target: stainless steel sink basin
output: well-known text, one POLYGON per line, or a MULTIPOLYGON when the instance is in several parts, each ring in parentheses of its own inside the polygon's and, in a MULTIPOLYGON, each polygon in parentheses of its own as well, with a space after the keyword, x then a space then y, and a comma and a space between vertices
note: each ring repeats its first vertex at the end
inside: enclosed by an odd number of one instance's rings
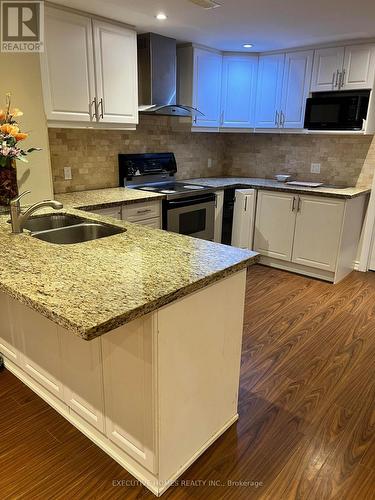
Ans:
POLYGON ((127 229, 114 226, 101 224, 92 222, 84 222, 86 223, 81 223, 71 226, 34 233, 31 235, 35 238, 54 244, 73 244, 85 242, 115 235, 125 232, 127 229))
POLYGON ((36 232, 43 231, 71 226, 82 223, 87 220, 80 217, 68 214, 47 214, 49 215, 44 215, 33 217, 27 220, 24 225, 24 229, 26 229, 32 232, 36 232))

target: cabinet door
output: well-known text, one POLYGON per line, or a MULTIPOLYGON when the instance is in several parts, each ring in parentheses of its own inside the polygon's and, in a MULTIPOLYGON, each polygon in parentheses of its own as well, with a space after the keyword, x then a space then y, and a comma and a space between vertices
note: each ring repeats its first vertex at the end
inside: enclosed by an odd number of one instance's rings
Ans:
POLYGON ((306 104, 306 100, 308 96, 311 82, 311 77, 313 57, 313 51, 291 52, 286 54, 285 59, 282 99, 281 110, 282 108, 282 116, 281 120, 283 128, 304 128, 304 120, 306 104))
POLYGON ((372 89, 374 85, 375 71, 375 45, 371 44, 365 45, 358 45, 347 47, 345 49, 345 53, 343 81, 342 90, 360 89, 372 89))
POLYGON ((194 121, 194 127, 219 127, 220 123, 220 106, 221 86, 222 64, 222 56, 214 52, 200 49, 194 49, 194 56, 193 94, 193 106, 203 113, 205 116, 198 116, 194 121))
POLYGON ((344 211, 345 201, 336 199, 312 196, 300 196, 299 199, 293 250, 293 262, 304 265, 330 271, 335 271, 340 241, 344 211))
POLYGON ((95 95, 95 83, 91 18, 46 6, 45 17, 45 52, 41 54, 41 72, 46 115, 48 120, 56 120, 90 122, 93 118, 95 112, 93 102, 95 95))
POLYGON ((88 422, 103 433, 105 429, 104 424, 104 404, 101 347, 100 339, 95 339, 90 341, 86 341, 60 328, 61 351, 62 359, 62 379, 64 386, 64 396, 66 404, 88 422))
POLYGON ((104 387, 106 418, 106 436, 121 449, 150 471, 155 471, 157 466, 155 458, 156 437, 153 425, 155 417, 154 413, 155 405, 153 392, 156 388, 154 370, 154 340, 157 333, 154 315, 148 315, 129 323, 123 327, 108 333, 102 337, 102 350, 104 377, 104 387))
POLYGON ((46 389, 63 401, 63 387, 61 381, 61 360, 60 345, 57 325, 40 314, 21 304, 16 304, 16 312, 18 309, 18 319, 17 319, 20 336, 22 356, 21 357, 21 365, 25 372, 27 373, 38 382, 46 389))
POLYGON ((235 200, 232 235, 232 245, 241 248, 252 250, 253 246, 253 240, 254 224, 256 191, 253 189, 242 189, 235 191, 235 200))
POLYGON ((135 31, 105 22, 94 20, 93 25, 93 30, 95 57, 96 87, 97 92, 99 121, 107 123, 119 123, 134 124, 138 123, 138 101, 137 78, 137 56, 136 35, 135 31))
POLYGON ((222 102, 221 127, 250 128, 254 126, 254 112, 257 70, 258 64, 258 57, 254 56, 243 56, 239 55, 235 56, 230 55, 223 58, 222 102))
POLYGON ((315 50, 314 56, 313 73, 312 78, 311 91, 324 91, 339 90, 339 74, 342 70, 343 67, 345 47, 336 47, 334 48, 324 48, 315 50))
POLYGON ((222 236, 223 216, 224 191, 217 191, 219 192, 215 192, 216 199, 215 206, 215 222, 214 237, 214 241, 218 243, 221 243, 222 236))
POLYGON ((258 128, 278 128, 280 125, 280 110, 284 63, 285 55, 272 55, 260 56, 259 61, 258 82, 257 87, 256 110, 255 126, 258 128))
POLYGON ((258 191, 258 197, 256 219, 254 238, 254 250, 265 256, 276 258, 281 260, 290 261, 292 256, 292 249, 295 224, 295 213, 293 210, 297 197, 290 194, 267 191, 258 191))
POLYGON ((5 294, 0 292, 0 353, 6 358, 19 365, 20 363, 20 355, 18 341, 18 337, 16 337, 16 333, 17 329, 16 324, 17 314, 15 314, 14 307, 15 301, 5 294))

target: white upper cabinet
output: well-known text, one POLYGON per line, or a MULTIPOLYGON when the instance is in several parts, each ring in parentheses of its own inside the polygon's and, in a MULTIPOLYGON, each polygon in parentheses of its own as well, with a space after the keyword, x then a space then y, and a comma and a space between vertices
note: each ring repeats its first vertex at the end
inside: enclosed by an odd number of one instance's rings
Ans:
POLYGON ((358 45, 350 46, 345 48, 345 56, 342 77, 342 90, 361 89, 369 89, 373 88, 375 76, 375 45, 368 44, 366 45, 358 45))
POLYGON ((218 127, 220 124, 220 107, 221 87, 222 59, 221 55, 207 50, 199 49, 194 49, 194 56, 193 106, 204 114, 204 116, 198 116, 194 122, 194 126, 203 127, 218 127))
POLYGON ((372 89, 374 85, 375 73, 375 44, 359 44, 351 46, 319 49, 315 51, 312 83, 310 91, 354 90, 357 89, 372 89))
POLYGON ((258 56, 236 55, 225 55, 223 58, 222 99, 221 127, 250 128, 254 126, 254 113, 257 71, 258 67, 258 56))
POLYGON ((284 128, 303 128, 306 104, 306 100, 308 96, 310 87, 313 58, 313 51, 298 51, 294 52, 286 53, 285 58, 284 74, 282 96, 280 115, 281 125, 284 128))
POLYGON ((312 78, 311 91, 330 91, 339 89, 339 83, 340 73, 342 70, 344 59, 345 47, 335 47, 333 48, 326 48, 315 50, 314 59, 313 74, 312 78))
POLYGON ((276 55, 270 55, 260 56, 259 60, 258 81, 257 85, 256 110, 255 126, 258 128, 278 128, 280 125, 280 107, 282 91, 285 54, 278 54, 276 55))
POLYGON ((136 32, 116 24, 94 20, 86 16, 46 6, 46 50, 41 55, 41 69, 45 107, 47 119, 52 122, 70 122, 116 124, 136 124, 138 120, 137 61, 136 32))
POLYGON ((137 123, 138 119, 137 60, 137 48, 136 33, 132 30, 106 22, 93 20, 93 27, 94 46, 98 107, 98 118, 100 122, 119 123, 137 123))
POLYGON ((92 37, 91 19, 87 17, 49 7, 45 8, 45 41, 46 47, 45 52, 41 54, 41 63, 44 99, 47 120, 77 121, 88 122, 94 120, 95 108, 93 103, 95 95, 95 82, 92 37))
POLYGON ((177 48, 177 101, 179 104, 192 106, 204 114, 193 118, 193 127, 217 128, 220 126, 221 108, 221 94, 222 62, 223 58, 221 53, 192 46, 183 46, 177 48))

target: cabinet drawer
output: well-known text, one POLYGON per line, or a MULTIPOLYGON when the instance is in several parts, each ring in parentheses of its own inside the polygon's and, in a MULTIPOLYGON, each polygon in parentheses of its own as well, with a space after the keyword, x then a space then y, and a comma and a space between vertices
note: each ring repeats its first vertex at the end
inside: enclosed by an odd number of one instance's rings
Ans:
POLYGON ((145 219, 149 219, 159 217, 161 212, 160 207, 160 202, 158 201, 156 202, 151 202, 139 203, 123 206, 123 219, 132 222, 134 222, 145 219))
POLYGON ((116 207, 112 207, 100 209, 94 209, 87 212, 89 212, 95 214, 111 217, 116 219, 121 220, 121 206, 114 206, 116 207))
POLYGON ((143 220, 140 220, 135 223, 142 225, 147 226, 154 229, 161 229, 161 221, 160 217, 155 218, 143 220))

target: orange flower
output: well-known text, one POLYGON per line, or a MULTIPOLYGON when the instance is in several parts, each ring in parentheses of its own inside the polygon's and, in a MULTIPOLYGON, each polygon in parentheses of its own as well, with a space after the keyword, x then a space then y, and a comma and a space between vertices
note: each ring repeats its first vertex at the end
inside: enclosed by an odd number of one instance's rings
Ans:
POLYGON ((1 132, 5 133, 3 134, 14 136, 19 133, 19 127, 9 124, 5 123, 7 124, 3 124, 0 128, 1 132))
POLYGON ((0 120, 5 120, 6 114, 6 112, 2 109, 0 109, 0 120))
POLYGON ((23 116, 23 112, 18 108, 14 108, 8 113, 14 118, 18 117, 23 116))
POLYGON ((17 141, 21 141, 27 138, 28 136, 28 134, 26 133, 22 133, 18 132, 20 133, 16 133, 14 136, 16 140, 17 141))

